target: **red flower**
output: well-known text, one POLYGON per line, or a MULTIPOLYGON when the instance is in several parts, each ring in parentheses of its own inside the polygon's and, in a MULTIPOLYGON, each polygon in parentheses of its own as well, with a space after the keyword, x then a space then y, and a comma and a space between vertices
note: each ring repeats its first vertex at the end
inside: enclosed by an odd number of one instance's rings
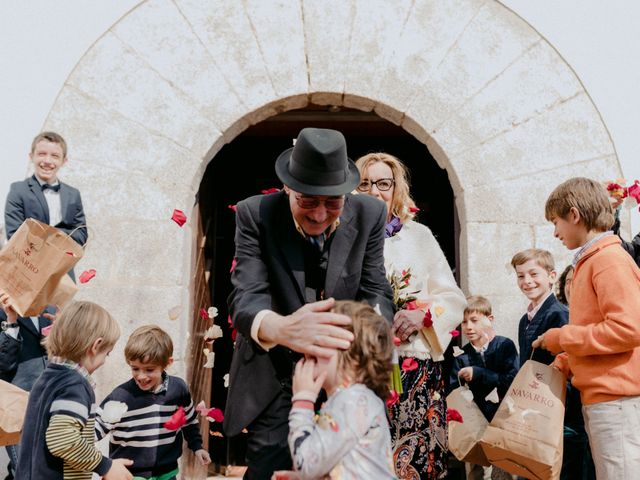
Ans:
POLYGON ((460 413, 455 409, 451 408, 447 408, 446 416, 447 422, 453 421, 461 423, 463 423, 463 419, 460 413))
POLYGON ((186 424, 186 417, 185 412, 183 407, 181 405, 176 411, 166 423, 165 421, 164 427, 168 430, 175 431, 179 429, 186 424))
POLYGON ((460 335, 460 332, 456 329, 453 330, 449 332, 454 339, 460 335))
POLYGON ((228 205, 228 208, 235 212, 237 211, 237 206, 235 204, 231 205, 232 204, 228 205))
POLYGON ((407 302, 405 306, 406 310, 416 310, 419 308, 416 301, 415 300, 411 300, 413 301, 407 302))
POLYGON ((409 210, 410 213, 414 213, 414 214, 419 212, 421 210, 417 207, 410 207, 409 210))
POLYGON ((394 390, 390 390, 389 395, 386 401, 387 408, 388 407, 390 407, 395 404, 399 401, 399 397, 398 393, 394 390))
POLYGON ((79 276, 79 280, 81 284, 87 283, 88 282, 93 278, 94 278, 96 274, 96 270, 94 269, 90 269, 85 271, 79 276))
POLYGON ((177 224, 181 227, 186 223, 187 219, 186 215, 182 211, 178 209, 174 209, 171 219, 177 224))
POLYGON ((222 422, 224 419, 224 415, 222 411, 218 408, 212 408, 208 411, 207 416, 217 422, 222 422))
POLYGON ((201 308, 199 312, 200 318, 204 320, 208 320, 208 313, 206 309, 205 308, 201 308))
POLYGON ((432 327, 433 325, 432 315, 429 309, 425 313, 423 320, 423 326, 426 328, 432 327))
POLYGON ((275 193, 280 191, 280 189, 273 187, 271 188, 270 188, 262 190, 261 191, 262 194, 266 194, 275 193))
POLYGON ((418 364, 415 359, 411 358, 405 358, 402 363, 401 369, 405 372, 409 372, 414 370, 418 368, 418 364))
POLYGON ((636 180, 633 185, 632 185, 627 189, 628 195, 634 198, 639 204, 640 202, 640 181, 636 180))
POLYGON ((395 336, 394 335, 393 342, 395 346, 399 346, 401 343, 401 341, 399 337, 395 336))
POLYGON ((230 269, 230 273, 232 273, 234 270, 237 263, 235 256, 232 261, 230 269))

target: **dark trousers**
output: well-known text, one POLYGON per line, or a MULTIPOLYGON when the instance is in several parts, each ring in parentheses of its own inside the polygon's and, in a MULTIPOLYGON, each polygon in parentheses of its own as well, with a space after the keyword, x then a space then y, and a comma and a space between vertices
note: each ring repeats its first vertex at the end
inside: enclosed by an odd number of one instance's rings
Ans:
POLYGON ((589 446, 588 437, 583 425, 571 426, 564 426, 564 433, 563 462, 560 477, 561 480, 595 480, 595 468, 589 446))
POLYGON ((274 470, 292 470, 292 462, 287 440, 289 430, 288 423, 288 417, 291 406, 291 396, 290 391, 283 390, 248 428, 247 449, 246 457, 248 468, 243 478, 247 480, 270 480, 274 470))

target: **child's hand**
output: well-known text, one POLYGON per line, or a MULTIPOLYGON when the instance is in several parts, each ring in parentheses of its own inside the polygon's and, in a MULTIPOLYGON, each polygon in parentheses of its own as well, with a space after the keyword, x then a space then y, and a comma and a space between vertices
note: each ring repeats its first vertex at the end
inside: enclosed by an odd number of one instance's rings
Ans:
POLYGON ((546 346, 544 340, 544 335, 540 335, 537 339, 532 342, 532 348, 536 349, 538 348, 545 349, 546 351, 546 346))
POLYGON ((103 478, 105 480, 132 480, 133 476, 126 467, 132 465, 134 461, 127 459, 118 458, 112 460, 112 465, 108 472, 103 478))
POLYGON ((467 382, 471 382, 471 381, 473 377, 473 367, 464 367, 459 370, 458 375, 459 377, 463 379, 467 382))
POLYGON ((42 316, 47 319, 52 323, 54 323, 56 319, 60 312, 60 309, 58 305, 55 305, 55 313, 52 314, 48 313, 43 313, 42 316))
POLYGON ((17 323, 17 314, 11 305, 9 295, 3 292, 0 295, 0 306, 6 314, 7 318, 7 323, 17 323))
POLYGON ((303 358, 296 365, 293 378, 292 391, 294 395, 300 392, 307 392, 314 395, 316 398, 326 378, 327 374, 326 372, 322 372, 315 378, 315 372, 316 360, 312 358, 307 359, 303 358))
POLYGON ((202 449, 195 451, 195 455, 201 465, 205 466, 211 463, 211 459, 209 454, 206 450, 202 449))

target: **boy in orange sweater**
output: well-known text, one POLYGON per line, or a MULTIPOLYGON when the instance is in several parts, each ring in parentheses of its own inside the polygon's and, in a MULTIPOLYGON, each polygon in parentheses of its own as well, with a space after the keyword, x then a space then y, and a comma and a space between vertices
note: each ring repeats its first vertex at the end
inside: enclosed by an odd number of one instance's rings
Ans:
POLYGON ((585 421, 598 479, 617 479, 636 478, 640 469, 640 382, 637 375, 640 369, 640 271, 634 261, 620 246, 620 239, 609 230, 614 220, 607 193, 599 183, 586 178, 573 178, 558 186, 548 198, 545 207, 545 217, 555 225, 554 235, 570 250, 579 248, 573 260, 575 270, 571 291, 569 324, 562 327, 550 329, 533 342, 533 348, 544 348, 557 355, 554 365, 572 378, 572 382, 581 392, 585 421))

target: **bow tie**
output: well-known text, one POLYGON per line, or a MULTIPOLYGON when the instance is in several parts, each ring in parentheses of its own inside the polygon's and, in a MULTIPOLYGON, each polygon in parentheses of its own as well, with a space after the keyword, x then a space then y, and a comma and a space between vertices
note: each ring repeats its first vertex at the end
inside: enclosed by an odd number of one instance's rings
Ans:
POLYGON ((49 189, 55 192, 58 192, 60 189, 60 183, 53 185, 45 183, 46 184, 42 184, 41 187, 43 192, 49 189))

